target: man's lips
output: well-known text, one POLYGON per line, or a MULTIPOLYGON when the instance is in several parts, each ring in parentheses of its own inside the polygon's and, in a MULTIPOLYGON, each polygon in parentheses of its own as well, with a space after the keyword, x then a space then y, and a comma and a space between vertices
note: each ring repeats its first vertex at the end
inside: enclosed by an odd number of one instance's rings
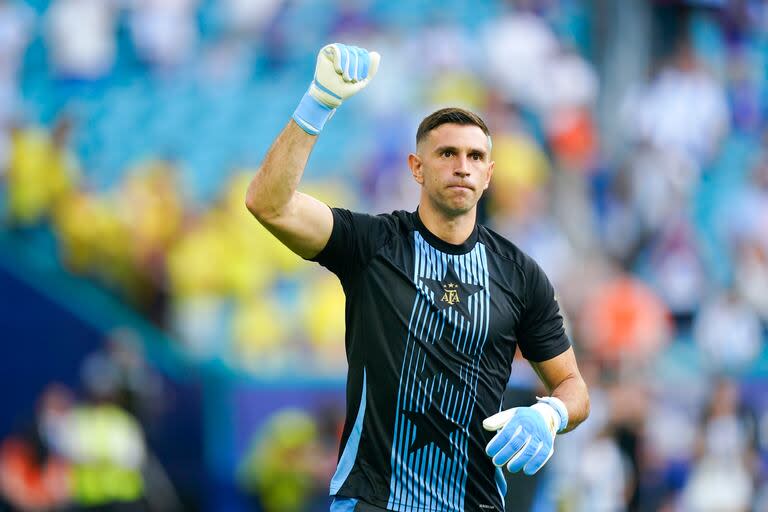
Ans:
POLYGON ((450 188, 472 190, 473 192, 474 188, 471 185, 467 184, 452 184, 447 187, 450 188))

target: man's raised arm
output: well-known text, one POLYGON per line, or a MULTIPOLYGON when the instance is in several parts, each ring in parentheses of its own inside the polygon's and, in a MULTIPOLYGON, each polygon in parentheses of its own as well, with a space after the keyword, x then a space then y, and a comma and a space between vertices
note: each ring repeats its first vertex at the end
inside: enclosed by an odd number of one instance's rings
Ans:
POLYGON ((326 205, 312 197, 296 191, 316 138, 326 122, 345 99, 353 95, 366 86, 377 71, 380 57, 377 53, 354 47, 336 43, 323 47, 318 56, 314 79, 288 124, 273 143, 259 169, 249 186, 246 197, 246 207, 267 229, 289 248, 302 257, 310 258, 318 254, 325 246, 331 234, 333 223, 332 214, 326 205))

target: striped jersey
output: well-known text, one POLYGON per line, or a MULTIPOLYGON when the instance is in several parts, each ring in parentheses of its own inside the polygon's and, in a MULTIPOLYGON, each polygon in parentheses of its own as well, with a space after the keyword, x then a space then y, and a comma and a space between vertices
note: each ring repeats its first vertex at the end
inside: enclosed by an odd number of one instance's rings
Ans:
POLYGON ((428 231, 415 211, 373 216, 332 208, 334 227, 326 247, 313 259, 338 275, 346 296, 347 409, 337 469, 331 481, 330 494, 335 497, 331 511, 367 510, 370 505, 392 511, 502 511, 506 487, 502 473, 483 451, 493 435, 482 428, 483 419, 499 412, 516 345, 528 360, 539 362, 559 355, 570 347, 552 286, 539 266, 512 243, 482 225, 477 225, 465 243, 458 245, 447 243, 428 231))

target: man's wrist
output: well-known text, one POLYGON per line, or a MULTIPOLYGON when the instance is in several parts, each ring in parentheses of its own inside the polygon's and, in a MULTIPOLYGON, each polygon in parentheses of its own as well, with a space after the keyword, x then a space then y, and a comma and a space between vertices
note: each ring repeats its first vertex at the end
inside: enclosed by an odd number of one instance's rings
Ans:
POLYGON ((544 397, 537 397, 537 405, 546 406, 550 408, 554 413, 556 421, 556 432, 562 432, 567 427, 569 420, 569 416, 568 411, 563 401, 556 397, 550 396, 544 397))
POLYGON ((292 117, 297 124, 306 132, 311 135, 318 135, 323 128, 325 124, 333 115, 336 109, 328 106, 314 97, 309 90, 304 94, 292 117))

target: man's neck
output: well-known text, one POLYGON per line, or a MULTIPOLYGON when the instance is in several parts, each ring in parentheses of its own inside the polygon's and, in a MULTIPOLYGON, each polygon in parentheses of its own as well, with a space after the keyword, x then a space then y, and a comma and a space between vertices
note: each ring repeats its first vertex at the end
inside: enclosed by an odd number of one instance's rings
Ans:
POLYGON ((470 236, 474 230, 476 218, 476 207, 464 214, 453 217, 448 216, 436 209, 432 207, 428 201, 422 201, 419 206, 418 211, 419 218, 427 229, 433 234, 445 242, 456 245, 464 243, 470 236))

